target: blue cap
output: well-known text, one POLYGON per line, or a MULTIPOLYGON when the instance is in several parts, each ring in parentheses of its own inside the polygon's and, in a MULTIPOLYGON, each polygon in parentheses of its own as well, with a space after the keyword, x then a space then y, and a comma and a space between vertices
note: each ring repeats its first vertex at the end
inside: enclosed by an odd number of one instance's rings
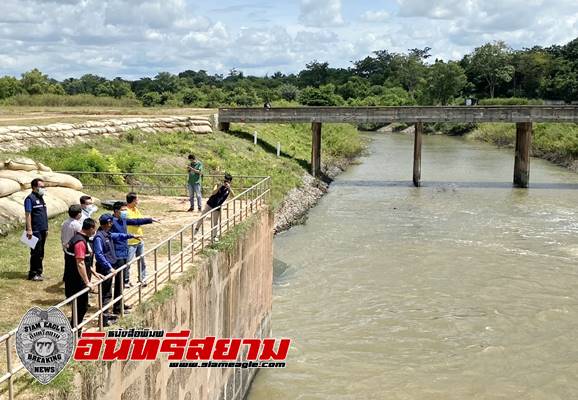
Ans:
POLYGON ((110 214, 107 213, 102 215, 99 218, 99 222, 101 225, 106 224, 112 221, 113 221, 113 216, 110 214))

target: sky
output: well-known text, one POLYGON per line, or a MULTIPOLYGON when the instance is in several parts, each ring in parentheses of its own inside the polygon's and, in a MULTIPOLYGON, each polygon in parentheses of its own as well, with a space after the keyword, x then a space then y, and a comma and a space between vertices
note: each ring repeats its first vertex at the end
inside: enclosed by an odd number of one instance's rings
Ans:
POLYGON ((230 0, 208 1, 182 0, 0 0, 0 75, 20 76, 22 72, 37 68, 55 78, 79 77, 87 73, 113 78, 118 76, 128 79, 151 77, 162 71, 176 73, 189 69, 227 75, 231 69, 237 69, 247 75, 271 75, 276 72, 297 73, 311 60, 326 61, 333 67, 350 67, 352 61, 361 59, 375 51, 386 49, 393 52, 404 52, 412 48, 431 47, 432 58, 458 59, 484 43, 495 40, 504 40, 514 49, 541 45, 564 44, 578 36, 578 0, 280 0, 230 0))

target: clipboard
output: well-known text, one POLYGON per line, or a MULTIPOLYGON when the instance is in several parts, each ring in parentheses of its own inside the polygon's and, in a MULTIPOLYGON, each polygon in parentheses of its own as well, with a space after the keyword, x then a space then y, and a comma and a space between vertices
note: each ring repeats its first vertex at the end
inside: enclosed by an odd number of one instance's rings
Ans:
POLYGON ((27 231, 24 231, 20 239, 20 241, 31 249, 35 249, 36 245, 37 244, 39 240, 36 236, 32 236, 31 239, 28 239, 26 232, 27 231))

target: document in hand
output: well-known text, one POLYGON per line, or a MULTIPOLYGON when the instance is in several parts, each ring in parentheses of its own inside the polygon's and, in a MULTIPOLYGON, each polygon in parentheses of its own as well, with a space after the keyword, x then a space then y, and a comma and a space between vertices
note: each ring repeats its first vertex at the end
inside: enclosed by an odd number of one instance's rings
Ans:
POLYGON ((20 241, 29 247, 29 248, 34 249, 39 239, 37 237, 33 236, 29 240, 28 238, 25 230, 20 239, 20 241))

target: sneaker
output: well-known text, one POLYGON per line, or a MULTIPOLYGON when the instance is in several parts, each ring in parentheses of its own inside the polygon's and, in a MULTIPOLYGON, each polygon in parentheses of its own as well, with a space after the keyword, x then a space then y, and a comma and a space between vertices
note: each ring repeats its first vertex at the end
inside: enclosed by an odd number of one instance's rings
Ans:
POLYGON ((125 283, 124 286, 125 289, 132 288, 133 286, 133 284, 129 282, 127 283, 125 283))
POLYGON ((195 210, 193 209, 195 208, 191 207, 186 211, 188 212, 192 212, 195 210))
POLYGON ((118 320, 111 318, 103 321, 103 325, 104 327, 108 327, 118 322, 116 321, 118 320))
POLYGON ((142 282, 142 287, 147 287, 148 285, 148 283, 146 282, 142 282))
POLYGON ((44 279, 43 277, 39 275, 36 275, 32 277, 31 280, 34 281, 38 282, 39 281, 43 281, 44 279))

